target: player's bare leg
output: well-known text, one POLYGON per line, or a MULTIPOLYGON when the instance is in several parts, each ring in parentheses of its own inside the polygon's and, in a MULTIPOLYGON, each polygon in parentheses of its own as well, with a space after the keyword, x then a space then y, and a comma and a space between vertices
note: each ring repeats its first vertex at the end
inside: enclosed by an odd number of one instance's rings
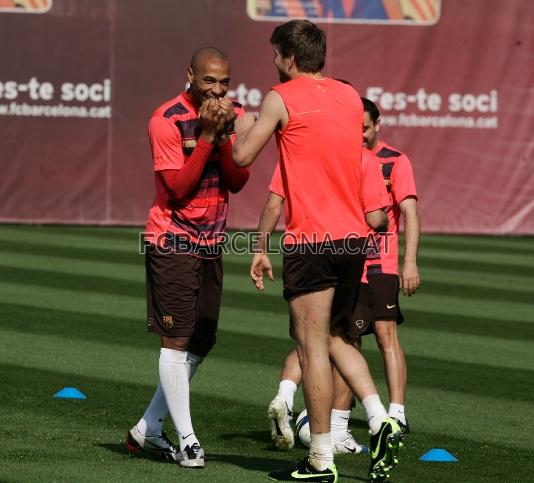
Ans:
POLYGON ((334 364, 332 367, 334 391, 333 407, 331 413, 331 425, 332 445, 334 454, 357 453, 368 453, 368 447, 358 444, 348 428, 350 414, 354 401, 354 395, 352 391, 340 374, 334 364))
POLYGON ((378 392, 372 378, 366 361, 362 354, 352 345, 347 343, 340 335, 332 335, 330 345, 331 349, 330 354, 333 362, 341 375, 353 392, 363 404, 368 414, 369 425, 372 432, 377 432, 383 420, 387 418, 387 413, 379 401, 378 392), (368 397, 378 398, 378 403, 369 408, 365 407, 365 402, 368 397))
POLYGON ((361 401, 366 411, 368 421, 371 434, 370 446, 371 456, 369 475, 369 481, 382 481, 386 478, 390 470, 398 464, 398 451, 402 444, 402 430, 394 419, 389 418, 381 402, 366 361, 363 356, 353 345, 348 343, 340 335, 332 335, 331 340, 331 357, 338 370, 352 390, 361 401))
POLYGON ((294 382, 297 386, 300 384, 302 375, 298 357, 297 349, 296 348, 288 353, 284 362, 284 366, 282 370, 280 380, 290 380, 294 382))
POLYGON ((329 338, 331 309, 334 293, 333 287, 328 289, 309 293, 297 296, 290 300, 289 305, 291 314, 293 333, 297 343, 297 350, 302 373, 302 385, 310 422, 311 442, 309 461, 317 470, 325 470, 333 461, 330 430, 330 419, 333 397, 333 386, 331 366, 329 355, 329 338))
POLYGON ((377 342, 383 357, 384 364, 391 404, 389 415, 396 418, 404 425, 406 425, 406 421, 404 413, 405 395, 407 376, 407 369, 404 354, 398 339, 397 328, 396 322, 391 320, 383 320, 375 322, 374 328, 377 342))

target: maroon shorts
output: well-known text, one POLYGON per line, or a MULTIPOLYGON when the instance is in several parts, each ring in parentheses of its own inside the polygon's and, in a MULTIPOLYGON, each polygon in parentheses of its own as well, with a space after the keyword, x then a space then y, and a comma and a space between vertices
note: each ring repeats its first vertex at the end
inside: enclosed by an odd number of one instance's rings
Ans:
POLYGON ((223 271, 221 258, 205 259, 174 252, 166 253, 151 243, 147 250, 145 257, 147 288, 147 327, 149 331, 168 337, 191 337, 190 350, 199 356, 206 351, 202 348, 212 347, 216 338, 222 291, 223 271), (195 351, 191 346, 195 346, 195 351))
POLYGON ((404 321, 399 305, 399 279, 397 275, 391 274, 368 274, 368 283, 362 283, 360 289, 360 294, 352 320, 347 331, 349 340, 361 346, 361 336, 373 333, 374 329, 373 325, 376 320, 390 320, 400 324, 404 321))
POLYGON ((345 326, 351 321, 356 304, 365 257, 361 252, 366 239, 334 240, 332 250, 326 249, 319 244, 301 245, 292 248, 292 253, 284 253, 283 266, 284 298, 288 301, 295 296, 334 287, 335 291, 332 307, 331 326, 341 325, 345 326))

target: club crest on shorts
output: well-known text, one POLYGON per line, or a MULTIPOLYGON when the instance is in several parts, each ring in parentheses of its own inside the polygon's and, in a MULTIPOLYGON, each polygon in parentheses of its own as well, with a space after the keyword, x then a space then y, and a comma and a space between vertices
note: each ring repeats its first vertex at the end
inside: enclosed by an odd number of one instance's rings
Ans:
POLYGON ((163 325, 164 325, 166 329, 168 329, 172 328, 173 324, 173 322, 172 315, 164 315, 163 318, 163 325))
POLYGON ((153 320, 150 316, 150 318, 147 318, 147 329, 151 329, 153 324, 153 320))
POLYGON ((358 328, 359 329, 361 330, 364 326, 364 320, 360 319, 358 320, 356 320, 355 323, 358 328))

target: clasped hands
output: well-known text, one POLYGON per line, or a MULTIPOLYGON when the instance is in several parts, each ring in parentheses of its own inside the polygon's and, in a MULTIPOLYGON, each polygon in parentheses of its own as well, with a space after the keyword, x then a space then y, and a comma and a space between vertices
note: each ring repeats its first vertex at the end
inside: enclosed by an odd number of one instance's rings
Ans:
POLYGON ((220 99, 208 99, 200 106, 199 113, 199 119, 202 131, 202 135, 208 138, 211 143, 219 145, 225 144, 228 140, 230 133, 229 128, 236 117, 232 101, 228 98, 220 99))

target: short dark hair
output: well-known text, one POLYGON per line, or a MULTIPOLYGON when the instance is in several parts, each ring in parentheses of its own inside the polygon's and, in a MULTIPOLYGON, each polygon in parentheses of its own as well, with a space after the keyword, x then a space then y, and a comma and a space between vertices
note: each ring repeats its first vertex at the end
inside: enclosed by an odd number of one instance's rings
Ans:
POLYGON ((368 99, 363 97, 361 97, 362 103, 363 103, 364 111, 369 113, 370 116, 373 123, 376 124, 380 116, 380 113, 378 108, 375 103, 368 99))
POLYGON ((326 52, 326 37, 323 31, 316 25, 308 20, 292 20, 284 24, 280 25, 275 28, 271 37, 270 42, 276 47, 283 58, 288 58, 293 54, 298 71, 312 73, 318 72, 324 67, 326 52))

